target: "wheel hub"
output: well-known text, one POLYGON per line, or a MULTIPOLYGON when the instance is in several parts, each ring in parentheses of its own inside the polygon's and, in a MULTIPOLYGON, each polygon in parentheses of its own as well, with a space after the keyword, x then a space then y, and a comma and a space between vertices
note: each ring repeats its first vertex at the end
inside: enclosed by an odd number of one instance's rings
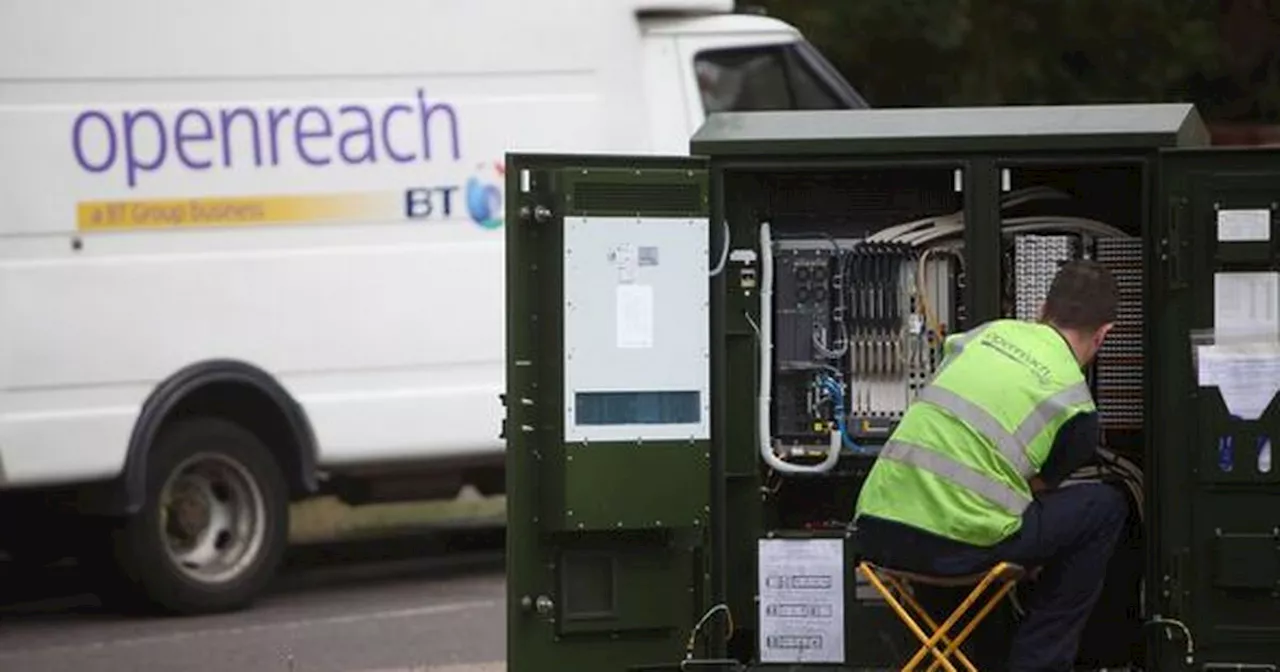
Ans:
POLYGON ((230 457, 217 453, 202 453, 189 458, 172 471, 162 491, 160 532, 163 536, 168 557, 175 568, 190 579, 209 584, 235 580, 257 559, 264 545, 267 524, 265 501, 260 486, 244 466, 230 457))
POLYGON ((188 478, 184 478, 176 489, 174 500, 168 508, 171 522, 167 529, 170 535, 185 542, 192 542, 209 526, 212 520, 213 503, 209 501, 199 487, 188 478))

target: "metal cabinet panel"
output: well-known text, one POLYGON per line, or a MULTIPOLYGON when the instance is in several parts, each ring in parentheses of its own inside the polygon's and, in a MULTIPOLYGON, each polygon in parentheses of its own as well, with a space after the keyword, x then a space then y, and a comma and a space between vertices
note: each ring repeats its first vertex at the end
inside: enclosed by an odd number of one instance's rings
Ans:
POLYGON ((697 159, 657 157, 510 155, 507 164, 507 371, 504 430, 508 453, 508 668, 512 670, 599 670, 675 666, 683 656, 689 626, 703 613, 711 482, 710 449, 706 418, 710 411, 710 345, 671 337, 670 331, 655 330, 664 362, 674 354, 682 370, 664 372, 657 362, 643 362, 648 337, 622 339, 615 348, 615 324, 622 328, 613 292, 593 291, 610 278, 578 275, 571 254, 611 255, 618 272, 653 287, 656 320, 689 320, 688 329, 710 338, 707 213, 709 200, 706 168, 697 159), (612 358, 631 361, 632 380, 612 380, 605 372, 612 358), (665 261, 676 261, 682 273, 675 279, 649 277, 665 261), (575 353, 594 356, 588 369, 566 372, 566 363, 575 353), (662 383, 674 378, 680 399, 662 398, 662 383), (590 409, 573 408, 582 391, 597 395, 590 409), (568 222, 591 227, 584 236, 566 237, 568 222), (609 246, 635 247, 635 254, 621 255, 609 246), (684 398, 692 389, 698 407, 690 409, 684 398))
POLYGON ((1155 637, 1157 669, 1180 669, 1192 641, 1196 669, 1280 662, 1280 474, 1270 467, 1270 436, 1280 437, 1280 364, 1279 334, 1252 329, 1231 333, 1232 325, 1280 313, 1280 293, 1268 287, 1267 278, 1280 279, 1280 150, 1198 150, 1162 151, 1159 180, 1163 213, 1156 248, 1160 264, 1152 269, 1157 288, 1150 308, 1155 337, 1152 376, 1157 393, 1152 443, 1157 524, 1152 549, 1159 579, 1147 583, 1151 606, 1170 636, 1155 637))

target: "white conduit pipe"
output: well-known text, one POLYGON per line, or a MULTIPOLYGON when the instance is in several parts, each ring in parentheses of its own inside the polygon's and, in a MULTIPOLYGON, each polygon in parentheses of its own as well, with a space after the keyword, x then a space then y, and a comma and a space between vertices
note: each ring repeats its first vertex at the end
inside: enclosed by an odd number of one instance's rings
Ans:
MULTIPOLYGON (((772 468, 781 473, 823 473, 833 468, 839 459, 842 442, 842 437, 838 429, 832 431, 827 457, 818 465, 797 465, 781 459, 773 452, 770 415, 772 375, 772 303, 773 281, 773 251, 769 223, 762 223, 760 231, 761 268, 760 308, 759 386, 757 415, 759 447, 762 459, 772 468)), ((837 409, 837 413, 843 413, 845 409, 837 409)))

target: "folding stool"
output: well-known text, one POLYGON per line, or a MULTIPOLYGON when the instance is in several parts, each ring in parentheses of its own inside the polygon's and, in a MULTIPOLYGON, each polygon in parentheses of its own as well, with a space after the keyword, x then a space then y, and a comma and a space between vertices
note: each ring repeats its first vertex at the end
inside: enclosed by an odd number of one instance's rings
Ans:
POLYGON ((985 572, 973 575, 950 577, 931 576, 882 567, 863 561, 857 568, 885 599, 898 617, 923 644, 903 668, 903 672, 913 672, 929 652, 937 659, 927 668, 931 672, 940 665, 949 672, 958 672, 948 658, 954 657, 969 672, 979 672, 959 648, 962 644, 1026 573, 1022 566, 1007 562, 1000 562, 985 572), (907 588, 910 583, 946 587, 974 586, 968 595, 940 626, 915 599, 907 588), (995 585, 995 591, 981 605, 977 613, 953 639, 950 634, 965 614, 979 604, 984 592, 995 585), (928 634, 917 621, 917 617, 929 628, 928 634), (939 651, 938 644, 946 644, 945 650, 939 651), (894 597, 895 593, 901 597, 902 601, 894 597))

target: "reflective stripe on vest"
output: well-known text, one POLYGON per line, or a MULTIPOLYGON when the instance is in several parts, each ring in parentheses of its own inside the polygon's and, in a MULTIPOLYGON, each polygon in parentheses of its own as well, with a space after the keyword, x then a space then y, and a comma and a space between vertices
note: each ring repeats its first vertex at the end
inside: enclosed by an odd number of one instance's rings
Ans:
POLYGON ((889 439, 879 454, 879 459, 886 459, 918 468, 950 481, 993 502, 1014 516, 1020 516, 1030 503, 1031 499, 1014 489, 952 458, 931 449, 895 439, 889 439))
POLYGON ((945 409, 959 419, 967 423, 995 444, 1001 454, 1007 459, 1023 478, 1030 478, 1036 471, 1030 461, 1027 451, 1031 442, 1062 413, 1072 406, 1090 401, 1092 397, 1087 382, 1081 382, 1059 392, 1037 404, 1014 432, 1010 432, 1003 427, 997 418, 976 404, 947 389, 932 384, 919 392, 918 399, 945 409))

